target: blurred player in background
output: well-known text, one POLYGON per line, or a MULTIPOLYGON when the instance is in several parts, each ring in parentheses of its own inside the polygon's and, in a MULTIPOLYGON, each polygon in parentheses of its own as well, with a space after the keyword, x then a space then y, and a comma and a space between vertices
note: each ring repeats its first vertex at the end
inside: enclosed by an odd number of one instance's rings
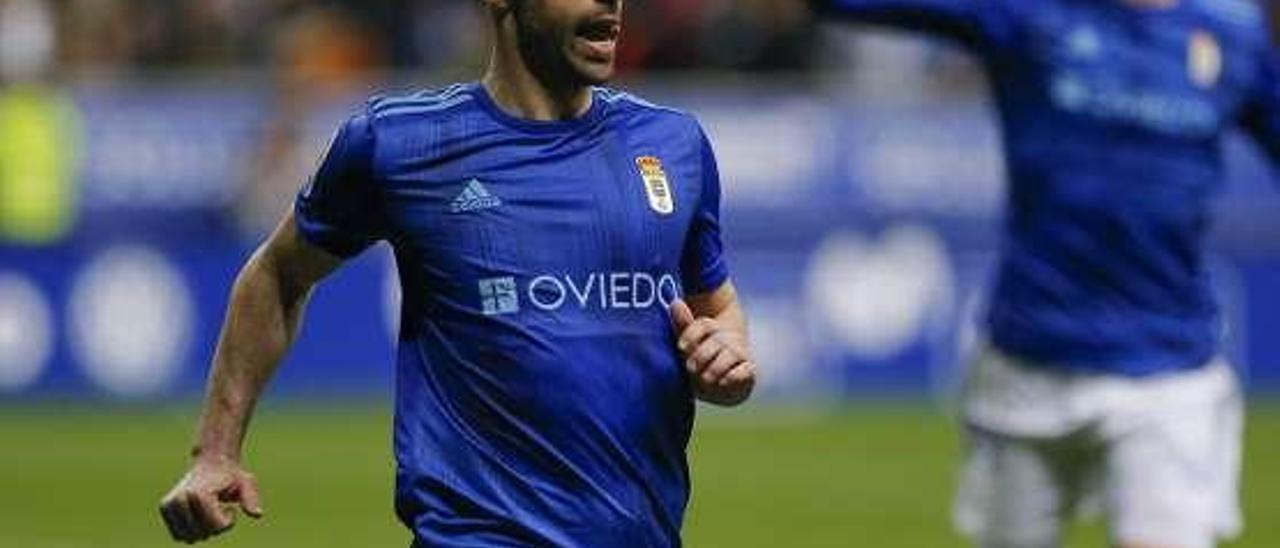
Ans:
POLYGON ((404 297, 399 351, 395 431, 397 466, 396 510, 420 546, 677 546, 690 486, 685 452, 694 416, 694 398, 724 406, 742 403, 755 387, 755 367, 747 347, 744 317, 720 249, 718 172, 710 146, 694 118, 596 85, 611 77, 623 3, 609 0, 483 0, 496 39, 484 80, 401 98, 375 100, 344 124, 313 179, 299 195, 295 208, 251 259, 237 280, 214 363, 191 469, 162 503, 162 514, 176 540, 199 541, 232 527, 235 503, 250 516, 261 516, 257 483, 241 465, 241 445, 255 402, 294 338, 311 287, 343 262, 381 239, 395 250, 404 297))
POLYGON ((1237 491, 1242 399, 1232 369, 1219 357, 1220 321, 1205 266, 1202 239, 1208 223, 1209 199, 1223 183, 1222 135, 1236 125, 1249 131, 1274 158, 1280 158, 1280 86, 1262 9, 1247 0, 818 0, 818 8, 829 17, 915 29, 954 38, 979 56, 989 74, 1001 118, 1011 185, 1003 253, 988 315, 989 347, 971 370, 962 407, 971 444, 957 505, 957 524, 983 547, 1046 547, 1060 545, 1064 519, 1088 500, 1100 502, 1108 515, 1112 542, 1121 547, 1208 547, 1240 530, 1237 491))

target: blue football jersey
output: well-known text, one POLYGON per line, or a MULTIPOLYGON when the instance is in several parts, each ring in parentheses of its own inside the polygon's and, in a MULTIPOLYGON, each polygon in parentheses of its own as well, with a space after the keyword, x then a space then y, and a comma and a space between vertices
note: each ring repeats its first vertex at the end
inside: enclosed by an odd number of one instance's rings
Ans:
POLYGON ((919 29, 954 38, 977 54, 988 72, 998 106, 1011 184, 1002 257, 988 315, 991 342, 1009 353, 1062 367, 1138 376, 1199 367, 1218 351, 1218 314, 1206 273, 1202 241, 1209 219, 1209 200, 1223 183, 1221 136, 1235 125, 1249 130, 1274 157, 1280 157, 1280 94, 1263 11, 1249 0, 1176 0, 1168 8, 1141 8, 1122 0, 826 0, 821 7, 835 17, 919 29))
POLYGON ((501 110, 478 83, 400 98, 375 100, 342 126, 316 175, 296 200, 296 223, 307 240, 339 256, 350 256, 383 239, 395 252, 403 295, 397 374, 395 433, 398 514, 424 546, 677 546, 690 486, 685 453, 694 414, 694 399, 674 343, 667 307, 678 295, 712 292, 728 280, 719 232, 719 185, 715 157, 694 118, 613 90, 594 88, 590 110, 572 121, 544 122, 516 118, 501 110))

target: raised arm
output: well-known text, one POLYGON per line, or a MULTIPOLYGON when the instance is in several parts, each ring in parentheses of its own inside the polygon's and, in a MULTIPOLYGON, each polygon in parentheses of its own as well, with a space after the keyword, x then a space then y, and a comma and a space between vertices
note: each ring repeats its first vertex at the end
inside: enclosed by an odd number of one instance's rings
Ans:
POLYGON ((186 542, 200 541, 231 528, 235 514, 222 505, 235 502, 248 516, 262 516, 255 478, 241 467, 241 451, 248 423, 260 394, 294 341, 312 286, 338 266, 341 260, 306 242, 299 234, 292 212, 246 263, 233 286, 228 309, 209 378, 190 470, 162 501, 161 513, 174 539, 186 542))
POLYGON ((967 45, 976 46, 989 42, 997 35, 1003 33, 1003 14, 997 0, 809 0, 818 14, 833 19, 890 26, 936 34, 955 39, 967 45))

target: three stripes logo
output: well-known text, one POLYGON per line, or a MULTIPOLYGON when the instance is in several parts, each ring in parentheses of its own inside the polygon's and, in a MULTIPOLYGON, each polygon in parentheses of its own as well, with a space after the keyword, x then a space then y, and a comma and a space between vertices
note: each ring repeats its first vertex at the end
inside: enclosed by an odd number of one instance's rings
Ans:
POLYGON ((502 201, 498 197, 489 192, 485 186, 476 178, 471 178, 465 185, 462 191, 450 204, 450 212, 457 213, 472 212, 502 206, 502 201))

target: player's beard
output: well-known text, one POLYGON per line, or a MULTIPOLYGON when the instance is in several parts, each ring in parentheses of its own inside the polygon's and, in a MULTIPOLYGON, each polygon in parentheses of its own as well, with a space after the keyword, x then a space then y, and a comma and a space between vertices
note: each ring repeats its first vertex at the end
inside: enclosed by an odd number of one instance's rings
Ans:
POLYGON ((574 53, 574 43, 578 36, 579 21, 553 21, 542 8, 544 3, 540 0, 512 0, 512 14, 515 20, 517 44, 522 59, 533 76, 549 89, 563 90, 601 84, 608 81, 614 73, 612 57, 607 63, 589 61, 574 53))

